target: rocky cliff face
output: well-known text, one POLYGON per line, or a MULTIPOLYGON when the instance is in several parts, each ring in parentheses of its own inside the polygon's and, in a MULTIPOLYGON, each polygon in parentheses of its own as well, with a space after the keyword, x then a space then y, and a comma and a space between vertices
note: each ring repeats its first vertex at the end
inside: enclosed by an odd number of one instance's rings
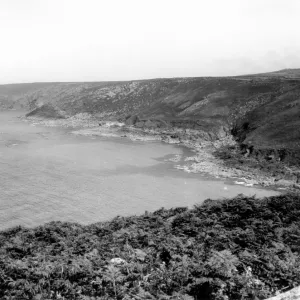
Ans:
POLYGON ((146 124, 153 126, 160 126, 167 125, 204 131, 216 138, 231 131, 241 144, 263 151, 286 149, 291 152, 296 153, 300 148, 300 81, 298 77, 299 70, 284 70, 272 73, 237 77, 207 78, 189 78, 159 79, 124 82, 66 83, 41 83, 8 85, 0 86, 0 109, 24 109, 32 115, 50 118, 59 118, 72 116, 78 113, 89 113, 101 120, 106 119, 118 119, 124 121, 130 116, 138 116, 138 125, 146 124))

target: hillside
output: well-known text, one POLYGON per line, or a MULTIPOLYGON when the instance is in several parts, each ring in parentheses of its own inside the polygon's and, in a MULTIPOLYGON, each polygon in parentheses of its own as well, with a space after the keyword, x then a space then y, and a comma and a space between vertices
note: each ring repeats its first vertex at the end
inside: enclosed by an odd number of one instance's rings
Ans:
MULTIPOLYGON (((278 77, 290 79, 300 79, 300 69, 283 69, 277 71, 265 73, 255 74, 249 75, 249 77, 278 77)), ((244 77, 246 76, 241 76, 244 77)))
POLYGON ((292 194, 259 199, 240 196, 222 201, 208 200, 190 210, 184 207, 167 210, 163 208, 155 212, 133 217, 117 217, 111 221, 84 226, 74 223, 52 222, 32 229, 19 227, 0 232, 0 299, 83 299, 87 300, 130 299, 192 300, 265 299, 279 292, 286 291, 300 284, 300 258, 299 254, 300 234, 299 220, 300 210, 300 197, 292 194))
POLYGON ((152 127, 163 121, 172 126, 186 128, 198 129, 208 132, 224 131, 233 133, 238 142, 247 148, 271 154, 281 159, 288 159, 289 163, 298 165, 300 161, 300 80, 298 80, 299 69, 291 70, 289 69, 271 73, 233 77, 219 77, 158 79, 122 82, 61 83, 41 83, 4 85, 0 86, 0 109, 23 109, 33 116, 51 118, 62 118, 85 112, 91 114, 100 120, 123 120, 130 115, 137 116, 142 120, 152 119, 152 127))

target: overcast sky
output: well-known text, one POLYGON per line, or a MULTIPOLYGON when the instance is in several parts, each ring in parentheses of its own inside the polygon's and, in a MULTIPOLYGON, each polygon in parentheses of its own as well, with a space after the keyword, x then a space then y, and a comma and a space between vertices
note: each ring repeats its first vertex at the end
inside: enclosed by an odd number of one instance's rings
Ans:
POLYGON ((0 0, 0 83, 48 81, 86 81, 125 80, 163 77, 208 76, 231 75, 262 72, 287 68, 300 68, 300 0, 141 0, 0 0))

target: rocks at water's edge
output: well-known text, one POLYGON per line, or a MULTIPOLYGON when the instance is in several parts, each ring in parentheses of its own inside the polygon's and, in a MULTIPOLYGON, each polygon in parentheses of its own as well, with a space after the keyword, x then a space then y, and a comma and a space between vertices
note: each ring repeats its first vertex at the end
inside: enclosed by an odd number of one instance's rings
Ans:
POLYGON ((183 145, 195 151, 195 155, 186 159, 184 165, 176 165, 175 167, 189 173, 204 173, 219 178, 240 178, 234 181, 241 182, 247 186, 257 185, 268 186, 274 186, 291 190, 300 189, 299 181, 300 173, 298 175, 297 170, 285 168, 284 162, 270 161, 256 157, 251 156, 255 150, 253 147, 240 147, 234 140, 228 129, 222 125, 218 130, 210 132, 198 129, 194 129, 175 127, 169 124, 165 121, 157 120, 141 120, 134 117, 137 122, 133 125, 127 125, 121 122, 100 120, 91 115, 86 113, 82 113, 65 119, 32 119, 33 123, 38 123, 45 126, 61 126, 77 128, 73 133, 81 135, 113 137, 125 137, 135 141, 161 141, 172 144, 183 145), (246 151, 252 151, 250 155, 245 155, 246 151))

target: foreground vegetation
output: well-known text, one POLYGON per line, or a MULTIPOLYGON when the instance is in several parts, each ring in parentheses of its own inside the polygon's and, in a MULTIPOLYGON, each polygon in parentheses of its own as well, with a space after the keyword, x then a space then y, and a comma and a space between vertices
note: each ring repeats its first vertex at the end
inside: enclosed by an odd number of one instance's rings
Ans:
POLYGON ((83 226, 73 223, 52 222, 32 229, 17 227, 0 233, 0 299, 198 299, 264 299, 280 291, 286 290, 300 284, 300 197, 294 194, 289 194, 261 199, 240 195, 233 199, 213 201, 207 199, 203 205, 196 205, 193 209, 179 208, 167 210, 161 209, 153 213, 146 213, 142 216, 118 217, 109 222, 83 226))

